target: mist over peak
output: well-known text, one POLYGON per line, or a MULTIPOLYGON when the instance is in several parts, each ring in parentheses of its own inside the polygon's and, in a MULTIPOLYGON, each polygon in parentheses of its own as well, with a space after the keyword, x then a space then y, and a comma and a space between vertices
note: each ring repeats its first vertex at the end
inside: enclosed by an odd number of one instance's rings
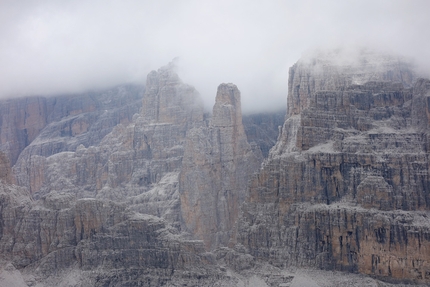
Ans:
POLYGON ((388 50, 383 50, 368 46, 349 46, 343 45, 338 47, 316 48, 305 51, 299 61, 307 63, 316 62, 327 65, 340 66, 355 66, 376 65, 389 62, 401 62, 413 65, 414 63, 413 58, 388 50))
POLYGON ((241 91, 243 112, 277 109, 281 106, 286 107, 288 71, 304 51, 317 47, 337 47, 341 45, 375 47, 417 59, 417 66, 424 71, 430 71, 430 54, 428 37, 422 36, 422 28, 430 26, 430 18, 426 15, 430 8, 430 3, 424 0, 408 1, 363 1, 346 3, 335 1, 271 1, 264 3, 257 1, 220 1, 210 4, 192 0, 178 2, 167 0, 151 3, 139 1, 36 1, 23 4, 15 1, 2 1, 0 5, 0 58, 1 98, 27 95, 69 93, 114 86, 123 83, 144 83, 148 73, 165 65, 175 57, 179 57, 177 73, 184 82, 194 86, 201 94, 209 110, 213 105, 217 86, 223 82, 233 82, 241 91))

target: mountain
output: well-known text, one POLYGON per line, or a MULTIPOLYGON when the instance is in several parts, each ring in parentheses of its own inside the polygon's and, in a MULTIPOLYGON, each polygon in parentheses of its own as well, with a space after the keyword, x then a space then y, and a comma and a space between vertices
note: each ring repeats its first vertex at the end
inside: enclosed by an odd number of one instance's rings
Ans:
POLYGON ((307 59, 299 61, 290 69, 288 114, 278 141, 259 172, 253 179, 249 189, 249 197, 243 207, 243 212, 239 222, 238 241, 250 255, 282 267, 293 265, 363 273, 388 280, 411 282, 428 282, 430 239, 429 211, 430 205, 429 164, 428 157, 430 80, 418 79, 413 85, 414 73, 400 59, 364 52, 358 62, 350 65, 338 66, 336 54, 311 61, 307 59))
POLYGON ((339 50, 305 55, 290 70, 287 115, 282 112, 242 115, 240 91, 235 84, 219 84, 212 113, 205 112, 200 96, 193 86, 181 82, 172 63, 148 74, 145 87, 125 85, 106 90, 83 94, 3 100, 0 104, 0 285, 12 282, 17 286, 376 286, 389 286, 393 283, 428 284, 430 280, 430 243, 428 138, 430 81, 417 78, 412 66, 407 60, 366 50, 353 54, 339 50))

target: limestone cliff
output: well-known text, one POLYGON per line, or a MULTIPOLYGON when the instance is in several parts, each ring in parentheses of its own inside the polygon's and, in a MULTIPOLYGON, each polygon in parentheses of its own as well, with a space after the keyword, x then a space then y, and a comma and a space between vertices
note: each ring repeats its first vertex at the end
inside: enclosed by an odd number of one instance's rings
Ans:
POLYGON ((46 98, 39 97, 16 100, 3 100, 0 105, 0 149, 6 153, 12 165, 15 163, 19 155, 24 148, 34 140, 47 123, 47 114, 52 109, 52 105, 48 103, 46 98))
POLYGON ((177 125, 185 125, 203 121, 202 105, 202 101, 199 94, 192 86, 182 83, 175 71, 175 64, 173 62, 168 65, 159 69, 158 71, 151 71, 147 77, 146 86, 146 92, 143 98, 142 116, 145 121, 151 123, 169 123, 177 125))
POLYGON ((259 166, 259 162, 256 156, 252 151, 247 139, 242 122, 242 118, 240 98, 240 92, 234 84, 221 84, 218 88, 212 117, 208 126, 192 129, 187 135, 187 139, 180 177, 181 210, 186 229, 199 238, 203 240, 208 250, 221 246, 227 246, 235 231, 234 225, 238 216, 239 207, 244 200, 247 183, 252 174, 259 166))
MULTIPOLYGON (((361 60, 349 66, 339 66, 335 59, 327 59, 317 68, 311 66, 321 63, 319 59, 298 61, 290 70, 288 114, 279 139, 258 175, 254 177, 249 190, 250 196, 244 205, 239 223, 238 241, 255 257, 270 261, 279 266, 315 266, 326 269, 346 270, 378 276, 387 280, 403 280, 413 282, 430 282, 430 227, 429 223, 430 197, 430 187, 428 147, 428 98, 430 94, 429 80, 420 80, 410 88, 413 73, 407 65, 394 58, 372 56, 370 61, 361 60), (362 79, 359 83, 353 79, 362 79)), ((365 54, 358 59, 367 59, 365 54)))

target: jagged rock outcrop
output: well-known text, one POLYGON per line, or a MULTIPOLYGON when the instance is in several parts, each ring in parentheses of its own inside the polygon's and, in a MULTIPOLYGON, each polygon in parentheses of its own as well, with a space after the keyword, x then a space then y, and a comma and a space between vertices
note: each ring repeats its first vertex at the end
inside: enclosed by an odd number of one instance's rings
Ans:
POLYGON ((280 266, 315 266, 326 269, 359 272, 391 280, 415 282, 430 282, 430 213, 430 187, 428 145, 428 109, 427 100, 430 95, 428 80, 419 80, 413 88, 409 88, 413 75, 406 64, 395 58, 380 57, 375 54, 370 55, 370 61, 366 53, 360 55, 359 61, 349 66, 338 66, 336 58, 325 58, 322 65, 320 60, 301 60, 290 69, 288 115, 278 141, 258 175, 254 177, 249 190, 251 194, 243 207, 239 223, 238 240, 251 255, 280 266), (353 79, 362 79, 360 85, 353 79))
POLYGON ((174 61, 167 66, 161 68, 157 71, 151 71, 147 77, 146 86, 146 92, 143 101, 142 116, 145 121, 151 123, 167 123, 186 126, 190 124, 203 121, 202 101, 198 92, 191 86, 182 83, 177 74, 174 72, 175 66, 174 61))
POLYGON ((207 249, 209 250, 219 246, 227 246, 235 231, 234 225, 238 215, 240 205, 244 201, 246 188, 249 179, 253 172, 259 168, 259 161, 249 145, 243 126, 240 99, 240 92, 234 84, 221 84, 218 88, 212 117, 208 127, 195 128, 188 132, 180 178, 181 210, 186 229, 199 238, 203 240, 207 249))

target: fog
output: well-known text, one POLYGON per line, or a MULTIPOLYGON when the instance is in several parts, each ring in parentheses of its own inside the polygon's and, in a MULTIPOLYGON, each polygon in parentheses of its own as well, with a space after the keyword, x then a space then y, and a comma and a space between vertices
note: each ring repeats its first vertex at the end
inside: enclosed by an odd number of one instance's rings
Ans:
POLYGON ((196 87, 203 97, 208 108, 213 105, 217 86, 224 81, 236 84, 241 91, 243 111, 278 109, 286 106, 288 70, 306 51, 317 48, 328 48, 342 46, 365 46, 415 58, 421 67, 430 67, 430 39, 428 31, 430 24, 430 1, 425 0, 347 1, 254 1, 250 0, 226 1, 161 0, 155 1, 59 1, 23 1, 1 0, 0 5, 0 98, 28 95, 70 93, 109 87, 122 83, 144 83, 148 72, 155 70, 179 56, 178 73, 183 81, 196 87))

